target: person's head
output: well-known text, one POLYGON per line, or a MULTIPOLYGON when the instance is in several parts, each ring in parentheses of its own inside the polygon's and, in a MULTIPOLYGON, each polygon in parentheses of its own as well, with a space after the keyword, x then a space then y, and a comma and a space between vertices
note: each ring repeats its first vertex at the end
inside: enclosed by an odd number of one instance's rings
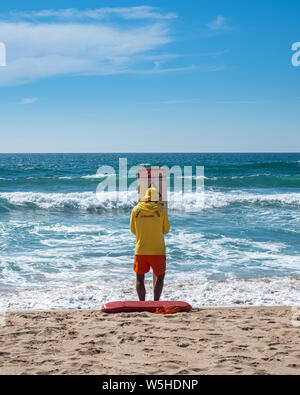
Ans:
POLYGON ((150 187, 149 189, 148 187, 146 194, 144 198, 144 201, 153 202, 157 202, 161 199, 159 197, 159 192, 156 188, 152 187, 150 187))

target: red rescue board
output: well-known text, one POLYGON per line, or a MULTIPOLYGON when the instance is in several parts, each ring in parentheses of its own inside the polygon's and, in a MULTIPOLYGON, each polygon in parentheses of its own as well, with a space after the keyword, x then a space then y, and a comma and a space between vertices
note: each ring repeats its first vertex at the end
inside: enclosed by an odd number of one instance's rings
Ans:
POLYGON ((178 307, 179 312, 188 312, 192 310, 192 306, 185 302, 179 301, 147 301, 143 302, 139 301, 126 301, 122 302, 121 301, 117 302, 110 302, 103 305, 102 310, 103 312, 108 313, 134 312, 155 312, 157 308, 161 308, 165 307, 174 306, 178 307))

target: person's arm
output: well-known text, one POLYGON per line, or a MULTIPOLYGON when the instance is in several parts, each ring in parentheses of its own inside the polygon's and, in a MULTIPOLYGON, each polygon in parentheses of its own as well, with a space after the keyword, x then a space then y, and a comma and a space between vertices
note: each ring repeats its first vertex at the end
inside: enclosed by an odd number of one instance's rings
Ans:
POLYGON ((167 234, 169 232, 170 228, 170 226, 168 217, 168 213, 165 209, 163 212, 164 212, 163 219, 163 234, 167 234))
POLYGON ((135 211, 133 208, 131 215, 131 219, 130 223, 131 233, 134 233, 132 234, 136 235, 135 222, 135 211))

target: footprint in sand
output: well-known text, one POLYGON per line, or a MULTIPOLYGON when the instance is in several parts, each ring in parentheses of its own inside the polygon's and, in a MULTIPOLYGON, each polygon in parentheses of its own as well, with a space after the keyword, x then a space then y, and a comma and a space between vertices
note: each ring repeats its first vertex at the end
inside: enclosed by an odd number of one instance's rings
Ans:
POLYGON ((82 355, 93 355, 102 353, 104 351, 101 349, 90 349, 83 351, 79 351, 79 354, 82 355))
POLYGON ((299 368, 300 367, 299 363, 298 365, 294 363, 293 364, 289 364, 288 367, 293 368, 299 368))

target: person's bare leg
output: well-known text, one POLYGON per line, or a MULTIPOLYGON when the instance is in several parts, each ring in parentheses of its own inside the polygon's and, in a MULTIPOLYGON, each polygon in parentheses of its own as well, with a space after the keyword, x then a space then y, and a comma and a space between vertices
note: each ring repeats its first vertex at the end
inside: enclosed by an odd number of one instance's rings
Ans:
POLYGON ((140 301, 145 301, 146 292, 144 282, 144 275, 136 274, 136 288, 138 296, 140 301))
POLYGON ((156 276, 153 272, 153 279, 154 297, 154 301, 159 301, 160 299, 161 294, 163 289, 164 283, 165 274, 164 274, 160 276, 156 276))

